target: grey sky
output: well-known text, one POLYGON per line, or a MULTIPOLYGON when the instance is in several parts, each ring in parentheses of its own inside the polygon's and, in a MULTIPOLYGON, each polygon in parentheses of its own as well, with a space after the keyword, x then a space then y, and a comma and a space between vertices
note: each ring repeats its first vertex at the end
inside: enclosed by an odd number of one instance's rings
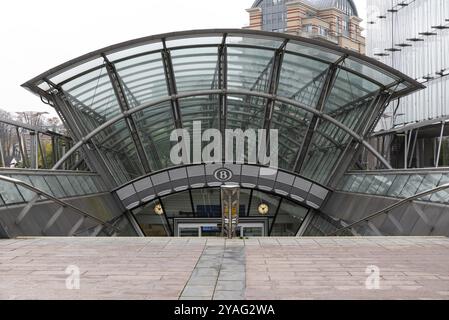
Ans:
MULTIPOLYGON (((1 95, 0 108, 10 111, 20 111, 31 110, 52 111, 52 109, 41 103, 39 98, 20 87, 23 82, 59 64, 88 52, 116 43, 131 39, 165 32, 209 28, 239 28, 248 24, 248 16, 245 10, 252 5, 253 0, 166 0, 162 1, 150 0, 63 0, 18 0, 14 1, 0 1, 0 38, 2 42, 0 53, 0 91, 1 95)), ((366 15, 366 0, 355 0, 362 18, 366 15)))

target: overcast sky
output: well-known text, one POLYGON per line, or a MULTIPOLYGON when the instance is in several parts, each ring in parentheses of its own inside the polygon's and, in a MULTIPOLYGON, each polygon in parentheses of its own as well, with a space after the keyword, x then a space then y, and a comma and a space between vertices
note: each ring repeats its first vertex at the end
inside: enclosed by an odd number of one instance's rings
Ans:
MULTIPOLYGON (((13 1, 0 1, 0 38, 1 42, 0 59, 0 108, 10 111, 52 111, 52 109, 41 103, 39 98, 20 87, 22 83, 43 72, 66 61, 86 53, 109 45, 139 37, 174 31, 209 28, 240 28, 248 24, 248 13, 244 10, 252 6, 253 0, 127 0, 15 0, 13 1)), ((365 18, 366 0, 355 0, 361 17, 365 18)))

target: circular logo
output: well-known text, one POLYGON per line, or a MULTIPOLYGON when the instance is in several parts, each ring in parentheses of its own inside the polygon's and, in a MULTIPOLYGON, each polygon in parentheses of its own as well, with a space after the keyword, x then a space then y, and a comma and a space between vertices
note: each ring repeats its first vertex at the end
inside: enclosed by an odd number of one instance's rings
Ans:
POLYGON ((229 181, 233 176, 233 174, 231 170, 224 168, 219 168, 221 169, 217 169, 214 173, 214 176, 218 181, 223 182, 229 181))

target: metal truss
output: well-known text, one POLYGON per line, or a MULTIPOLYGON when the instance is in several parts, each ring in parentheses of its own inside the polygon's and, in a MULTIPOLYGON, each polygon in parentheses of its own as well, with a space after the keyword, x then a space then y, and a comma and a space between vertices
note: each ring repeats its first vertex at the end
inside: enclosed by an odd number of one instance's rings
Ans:
MULTIPOLYGON (((311 107, 305 106, 295 101, 286 98, 259 92, 254 92, 246 90, 239 90, 235 89, 221 90, 216 90, 212 90, 196 91, 180 94, 173 96, 168 96, 132 109, 125 114, 129 115, 130 115, 162 103, 171 101, 174 99, 185 98, 197 96, 205 96, 223 94, 227 94, 246 95, 264 98, 288 104, 302 109, 315 115, 322 120, 330 122, 344 131, 354 138, 354 140, 364 145, 369 152, 370 152, 384 164, 388 168, 392 168, 386 159, 361 136, 339 121, 331 117, 323 112, 311 107)), ((124 118, 124 114, 120 114, 109 120, 85 136, 70 149, 58 162, 52 169, 56 169, 60 167, 68 157, 89 141, 99 133, 124 118)))
POLYGON ((130 109, 126 96, 125 92, 122 85, 123 81, 122 82, 116 70, 114 65, 108 60, 106 56, 103 55, 108 75, 112 84, 115 94, 121 110, 122 114, 126 115, 125 120, 128 129, 130 133, 136 149, 138 157, 141 163, 145 173, 151 172, 150 164, 146 154, 141 140, 137 130, 137 127, 131 115, 126 114, 130 109))
MULTIPOLYGON (((326 77, 322 87, 320 95, 317 104, 317 109, 321 114, 325 107, 328 98, 332 90, 337 74, 339 70, 339 66, 347 57, 347 55, 343 55, 339 60, 330 65, 326 73, 326 77)), ((305 138, 301 147, 298 151, 295 162, 293 167, 295 172, 300 172, 303 166, 309 151, 313 136, 318 124, 319 116, 314 114, 311 121, 305 138)))
POLYGON ((166 80, 167 86, 167 91, 170 96, 173 96, 173 99, 170 101, 172 109, 172 113, 175 124, 175 129, 182 129, 182 121, 180 108, 179 104, 179 100, 180 99, 176 98, 177 92, 176 78, 175 77, 171 55, 170 50, 167 48, 165 39, 162 39, 163 47, 161 51, 162 58, 166 80))

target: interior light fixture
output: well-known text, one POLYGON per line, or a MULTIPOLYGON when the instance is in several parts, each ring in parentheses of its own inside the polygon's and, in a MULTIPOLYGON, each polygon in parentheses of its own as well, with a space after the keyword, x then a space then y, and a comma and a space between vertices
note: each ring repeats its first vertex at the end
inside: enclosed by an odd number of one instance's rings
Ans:
POLYGON ((269 211, 269 206, 267 204, 263 203, 259 205, 258 209, 258 213, 261 215, 267 215, 269 211))
POLYGON ((157 204, 154 208, 154 210, 155 214, 160 215, 164 214, 163 209, 161 204, 157 204))

